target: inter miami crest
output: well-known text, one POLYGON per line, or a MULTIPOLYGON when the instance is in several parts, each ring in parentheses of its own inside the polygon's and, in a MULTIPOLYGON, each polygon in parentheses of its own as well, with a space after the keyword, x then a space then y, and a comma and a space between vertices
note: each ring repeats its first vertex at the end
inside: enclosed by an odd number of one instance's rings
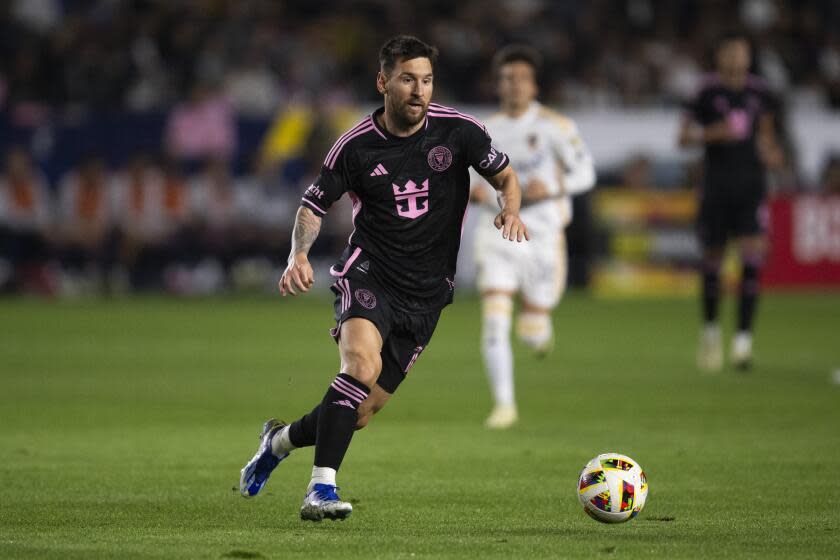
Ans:
POLYGON ((445 171, 451 165, 452 159, 452 153, 446 146, 436 146, 429 151, 427 159, 428 163, 433 170, 440 172, 445 171))
POLYGON ((375 295, 367 289, 357 289, 354 293, 356 299, 359 303, 361 305, 367 309, 372 309, 376 307, 377 301, 375 295))

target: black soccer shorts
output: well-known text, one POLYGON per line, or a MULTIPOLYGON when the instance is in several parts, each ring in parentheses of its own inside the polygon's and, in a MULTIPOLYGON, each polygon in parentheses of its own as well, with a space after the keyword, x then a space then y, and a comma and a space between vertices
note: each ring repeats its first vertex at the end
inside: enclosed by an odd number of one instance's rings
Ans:
POLYGON ((406 313, 396 308, 389 301, 388 297, 373 279, 360 273, 353 273, 338 278, 330 288, 336 295, 334 306, 336 327, 331 330, 331 334, 338 343, 341 325, 350 318, 358 317, 370 320, 378 329, 383 341, 381 355, 383 369, 376 383, 388 393, 393 394, 430 341, 440 316, 441 310, 425 313, 406 313))
POLYGON ((725 197, 714 197, 706 196, 701 199, 697 221, 698 236, 704 248, 721 248, 732 238, 764 234, 766 230, 766 209, 763 196, 725 197))

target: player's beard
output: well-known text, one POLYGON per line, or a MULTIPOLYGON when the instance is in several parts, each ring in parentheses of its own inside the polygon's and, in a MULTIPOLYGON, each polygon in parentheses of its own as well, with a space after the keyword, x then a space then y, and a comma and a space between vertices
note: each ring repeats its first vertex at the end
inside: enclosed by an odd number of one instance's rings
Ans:
POLYGON ((408 129, 420 123, 426 116, 428 109, 428 103, 424 103, 418 114, 412 114, 409 103, 411 100, 410 98, 407 102, 401 103, 396 107, 392 107, 394 118, 398 127, 405 129, 408 129))

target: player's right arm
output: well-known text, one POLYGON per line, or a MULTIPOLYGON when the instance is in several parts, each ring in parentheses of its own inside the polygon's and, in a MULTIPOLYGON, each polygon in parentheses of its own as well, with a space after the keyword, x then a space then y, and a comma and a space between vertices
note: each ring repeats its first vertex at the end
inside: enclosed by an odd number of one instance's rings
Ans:
POLYGON ((297 212, 292 237, 292 246, 286 268, 279 282, 280 295, 306 293, 314 283, 313 271, 308 259, 308 253, 318 236, 323 218, 333 203, 341 197, 350 183, 349 160, 349 152, 340 139, 329 153, 315 182, 307 188, 301 200, 301 205, 297 212))
POLYGON ((308 260, 308 253, 319 233, 322 220, 309 208, 301 206, 297 212, 292 238, 292 247, 286 268, 279 282, 280 293, 284 296, 288 293, 295 295, 299 292, 303 293, 308 291, 314 282, 313 270, 308 260))

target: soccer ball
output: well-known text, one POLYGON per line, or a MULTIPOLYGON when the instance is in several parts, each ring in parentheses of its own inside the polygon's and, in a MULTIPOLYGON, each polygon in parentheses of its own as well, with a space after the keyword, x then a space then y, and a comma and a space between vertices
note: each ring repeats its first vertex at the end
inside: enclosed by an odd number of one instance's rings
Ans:
POLYGON ((621 523, 634 518, 644 507, 648 491, 648 486, 646 477, 640 465, 634 460, 626 456, 614 453, 600 454, 587 463, 580 475, 578 487, 578 498, 586 513, 595 520, 605 523, 621 523))

